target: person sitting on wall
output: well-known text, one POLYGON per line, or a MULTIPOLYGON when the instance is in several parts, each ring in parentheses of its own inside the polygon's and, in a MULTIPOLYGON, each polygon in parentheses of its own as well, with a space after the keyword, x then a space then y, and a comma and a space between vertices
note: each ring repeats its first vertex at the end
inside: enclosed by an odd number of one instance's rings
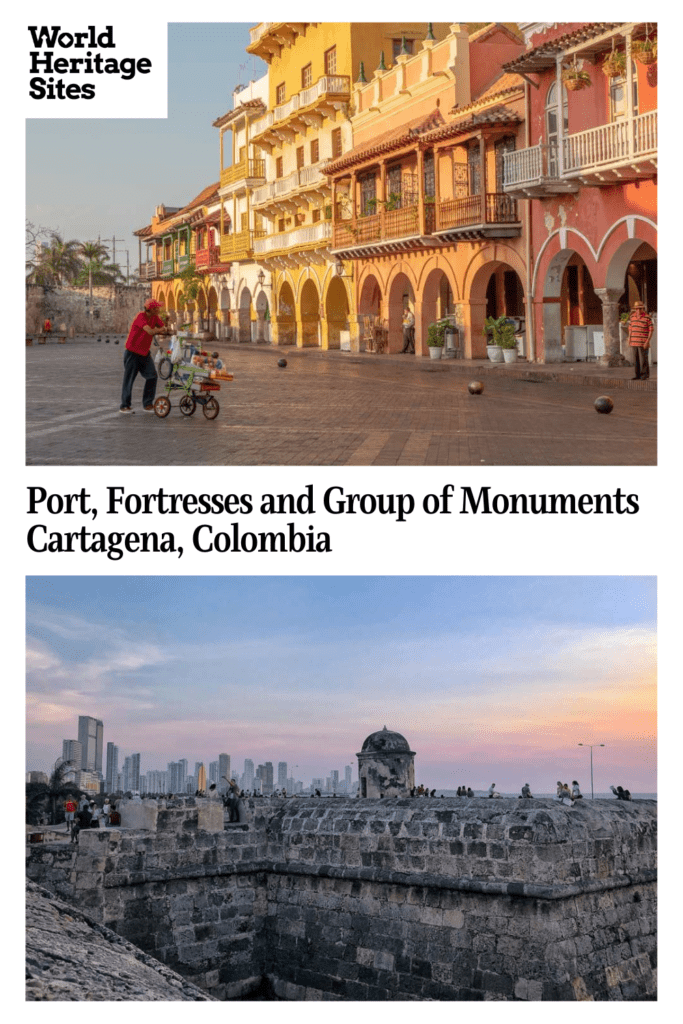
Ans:
POLYGON ((488 791, 488 798, 500 798, 500 793, 495 791, 495 783, 492 783, 488 791))
POLYGON ((579 785, 577 781, 573 779, 572 786, 572 796, 574 800, 583 799, 583 795, 581 794, 579 785))
POLYGON ((462 794, 461 788, 462 787, 458 786, 457 791, 457 797, 460 797, 462 794))
POLYGON ((139 372, 145 380, 142 402, 144 411, 153 413, 157 382, 157 373, 150 352, 152 342, 156 335, 169 334, 167 328, 156 312, 162 306, 158 301, 150 299, 145 302, 144 309, 136 317, 131 326, 125 346, 124 359, 124 368, 120 412, 126 414, 134 413, 131 407, 133 383, 139 372))
POLYGON ((469 787, 467 789, 467 794, 466 794, 468 798, 473 798, 474 794, 473 790, 469 787))
POLYGON ((533 798, 530 788, 530 786, 528 782, 523 785, 520 798, 533 798))
POLYGON ((573 803, 570 791, 567 786, 560 781, 557 781, 557 799, 564 804, 570 805, 573 803))

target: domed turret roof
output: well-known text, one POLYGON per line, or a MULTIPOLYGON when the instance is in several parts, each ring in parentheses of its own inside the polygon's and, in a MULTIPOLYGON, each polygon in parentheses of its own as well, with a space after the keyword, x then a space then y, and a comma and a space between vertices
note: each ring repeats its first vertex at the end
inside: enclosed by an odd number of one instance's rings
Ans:
POLYGON ((382 752, 410 752, 409 745, 405 737, 395 731, 389 731, 385 725, 382 730, 373 733, 366 738, 362 746, 362 752, 368 753, 373 751, 382 752))

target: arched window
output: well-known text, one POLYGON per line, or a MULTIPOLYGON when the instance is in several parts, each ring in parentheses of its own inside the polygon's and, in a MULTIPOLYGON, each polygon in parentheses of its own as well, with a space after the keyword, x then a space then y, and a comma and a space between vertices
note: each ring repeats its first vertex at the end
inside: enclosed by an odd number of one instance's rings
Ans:
MULTIPOLYGON (((546 140, 548 147, 548 174, 552 177, 558 174, 558 163, 559 123, 560 113, 558 109, 557 90, 557 83, 553 82, 548 91, 546 99, 545 115, 546 129, 546 140)), ((563 135, 568 132, 568 110, 567 89, 562 85, 562 105, 563 135)))
MULTIPOLYGON (((626 99, 627 95, 626 84, 626 73, 610 78, 609 82, 610 114, 612 122, 625 118, 627 114, 627 106, 626 99)), ((638 81, 636 64, 632 60, 633 117, 638 114, 638 81)))

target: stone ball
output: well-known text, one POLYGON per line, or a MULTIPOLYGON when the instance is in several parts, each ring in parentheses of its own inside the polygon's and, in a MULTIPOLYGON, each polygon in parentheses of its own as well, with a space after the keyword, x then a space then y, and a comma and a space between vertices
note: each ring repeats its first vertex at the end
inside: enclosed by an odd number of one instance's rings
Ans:
POLYGON ((287 360, 283 358, 280 358, 277 363, 278 367, 285 368, 287 365, 287 360))
POLYGON ((474 380, 476 381, 471 381, 468 385, 468 390, 470 394, 479 394, 483 393, 484 387, 483 382, 474 380))
POLYGON ((603 395, 597 398, 594 403, 594 407, 598 413, 610 414, 614 407, 614 403, 611 397, 603 395))
POLYGON ((409 745, 405 737, 396 732, 390 731, 385 726, 383 730, 375 732, 366 738, 362 746, 362 752, 372 752, 370 751, 384 752, 388 751, 397 752, 401 751, 410 752, 409 745))

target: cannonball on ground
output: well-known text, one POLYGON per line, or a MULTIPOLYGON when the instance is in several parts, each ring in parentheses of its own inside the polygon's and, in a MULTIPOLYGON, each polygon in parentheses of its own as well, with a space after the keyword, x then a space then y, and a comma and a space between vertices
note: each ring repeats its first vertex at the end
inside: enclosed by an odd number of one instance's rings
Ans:
POLYGON ((118 345, 119 344, 119 340, 117 338, 114 342, 115 345, 118 345))
POLYGON ((219 358, 219 354, 217 351, 213 351, 215 352, 212 352, 211 356, 213 359, 217 359, 219 358))
POLYGON ((479 394, 483 393, 484 386, 483 382, 475 380, 476 381, 471 381, 468 385, 468 390, 470 394, 479 394))
POLYGON ((106 344, 110 343, 110 339, 108 338, 106 338, 105 341, 106 344))
POLYGON ((614 403, 611 397, 604 395, 597 397, 594 403, 594 407, 598 413, 610 414, 614 407, 614 403))
POLYGON ((283 358, 280 358, 277 363, 278 367, 279 367, 283 368, 287 366, 287 360, 283 358))

